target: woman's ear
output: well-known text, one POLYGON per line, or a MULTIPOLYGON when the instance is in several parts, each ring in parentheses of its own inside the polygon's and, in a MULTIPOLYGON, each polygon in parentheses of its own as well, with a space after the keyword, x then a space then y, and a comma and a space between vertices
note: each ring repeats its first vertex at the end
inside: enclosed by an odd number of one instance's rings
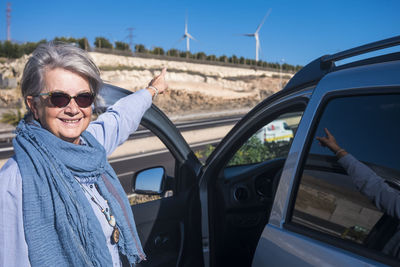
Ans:
POLYGON ((38 115, 37 103, 34 98, 33 96, 27 96, 26 101, 27 104, 30 110, 33 114, 35 119, 38 120, 39 116, 38 115))

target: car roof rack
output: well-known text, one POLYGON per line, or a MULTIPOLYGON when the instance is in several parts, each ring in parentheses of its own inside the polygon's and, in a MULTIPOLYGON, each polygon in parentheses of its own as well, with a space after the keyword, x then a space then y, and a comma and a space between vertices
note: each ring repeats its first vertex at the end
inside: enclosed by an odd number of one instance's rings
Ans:
MULTIPOLYGON (((375 51, 387 48, 394 46, 400 45, 400 36, 396 36, 394 37, 371 43, 336 53, 332 55, 327 55, 320 57, 308 64, 295 74, 285 87, 283 90, 289 90, 300 87, 305 87, 313 84, 321 79, 328 73, 335 69, 335 62, 341 60, 348 58, 375 51)), ((363 60, 364 64, 371 61, 363 60)), ((349 67, 353 65, 350 63, 349 67)))

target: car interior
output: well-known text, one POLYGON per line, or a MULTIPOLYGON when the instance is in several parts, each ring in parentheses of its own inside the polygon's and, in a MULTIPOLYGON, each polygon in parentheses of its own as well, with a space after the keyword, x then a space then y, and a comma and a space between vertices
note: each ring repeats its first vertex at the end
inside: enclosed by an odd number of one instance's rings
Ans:
POLYGON ((227 157, 224 168, 218 175, 215 188, 216 196, 214 211, 216 218, 214 225, 216 248, 216 266, 250 266, 261 234, 268 221, 278 183, 293 137, 288 141, 284 140, 267 142, 259 139, 258 134, 259 130, 270 122, 276 120, 288 120, 294 136, 304 108, 278 114, 265 120, 248 130, 239 143, 232 146, 231 157, 227 157))

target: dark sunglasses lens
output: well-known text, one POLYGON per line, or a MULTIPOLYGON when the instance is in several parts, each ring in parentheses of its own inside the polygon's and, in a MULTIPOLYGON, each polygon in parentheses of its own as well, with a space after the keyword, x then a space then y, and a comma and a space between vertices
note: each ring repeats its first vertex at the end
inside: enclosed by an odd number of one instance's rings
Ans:
MULTIPOLYGON (((68 105, 71 99, 71 98, 68 94, 55 92, 57 93, 55 93, 51 94, 50 100, 53 105, 60 108, 64 107, 68 105)), ((93 103, 94 99, 94 98, 93 94, 89 93, 83 93, 74 97, 76 102, 79 107, 84 108, 88 107, 93 103)))
POLYGON ((70 100, 70 99, 69 95, 62 93, 53 93, 50 98, 51 103, 55 106, 60 108, 63 107, 67 106, 70 100))
POLYGON ((75 98, 75 100, 79 107, 84 108, 88 107, 89 106, 93 103, 94 99, 94 98, 93 94, 89 93, 84 93, 77 95, 75 98))

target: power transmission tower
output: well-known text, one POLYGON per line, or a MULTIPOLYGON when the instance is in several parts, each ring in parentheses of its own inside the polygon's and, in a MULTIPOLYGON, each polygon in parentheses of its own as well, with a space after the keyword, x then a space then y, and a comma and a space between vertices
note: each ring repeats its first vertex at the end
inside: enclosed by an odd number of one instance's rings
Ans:
POLYGON ((7 40, 10 41, 11 41, 11 34, 10 30, 11 20, 11 4, 9 1, 7 4, 6 14, 7 28, 7 40))
POLYGON ((129 40, 129 45, 131 49, 132 52, 134 52, 133 41, 133 36, 134 38, 133 31, 136 28, 130 27, 128 28, 127 29, 127 30, 129 33, 127 37, 129 40))

